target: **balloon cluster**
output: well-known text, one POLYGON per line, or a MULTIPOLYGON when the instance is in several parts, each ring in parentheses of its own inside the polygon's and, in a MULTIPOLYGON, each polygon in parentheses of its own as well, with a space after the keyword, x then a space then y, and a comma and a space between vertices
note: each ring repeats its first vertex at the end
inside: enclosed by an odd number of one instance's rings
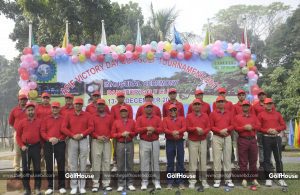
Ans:
POLYGON ((256 95, 259 89, 257 82, 258 77, 257 73, 257 69, 255 65, 256 58, 256 54, 251 54, 251 50, 247 48, 245 44, 235 43, 233 44, 218 40, 215 43, 204 46, 203 44, 191 44, 187 43, 181 44, 175 44, 167 41, 163 42, 159 42, 153 41, 149 44, 137 46, 131 44, 123 45, 112 45, 108 46, 100 44, 96 45, 89 44, 78 46, 73 46, 72 44, 68 44, 66 48, 54 47, 50 44, 45 47, 36 45, 33 45, 32 48, 25 47, 21 59, 21 64, 19 70, 20 79, 19 84, 21 88, 20 93, 35 95, 36 83, 36 75, 34 75, 34 71, 38 66, 38 61, 42 61, 46 62, 53 61, 61 63, 70 61, 75 64, 84 62, 87 60, 102 62, 109 62, 113 60, 118 60, 123 63, 126 59, 136 60, 143 59, 153 60, 154 58, 168 60, 172 58, 180 60, 188 60, 194 57, 199 57, 203 60, 212 60, 226 56, 230 56, 236 59, 243 74, 247 75, 248 79, 248 83, 246 87, 250 87, 252 95, 256 95))

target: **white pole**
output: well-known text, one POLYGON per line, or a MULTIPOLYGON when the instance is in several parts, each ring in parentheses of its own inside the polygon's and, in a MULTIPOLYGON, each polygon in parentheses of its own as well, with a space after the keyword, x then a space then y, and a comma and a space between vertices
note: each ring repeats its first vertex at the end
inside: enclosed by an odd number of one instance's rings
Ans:
POLYGON ((32 21, 30 21, 29 24, 29 37, 28 41, 29 39, 28 46, 30 48, 31 48, 32 40, 32 21))

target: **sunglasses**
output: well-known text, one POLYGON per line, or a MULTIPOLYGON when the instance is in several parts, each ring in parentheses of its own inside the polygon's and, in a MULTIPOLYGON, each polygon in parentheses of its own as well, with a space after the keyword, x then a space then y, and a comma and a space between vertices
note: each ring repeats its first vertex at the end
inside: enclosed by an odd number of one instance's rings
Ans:
POLYGON ((178 109, 174 109, 170 110, 170 112, 176 112, 177 110, 178 109))

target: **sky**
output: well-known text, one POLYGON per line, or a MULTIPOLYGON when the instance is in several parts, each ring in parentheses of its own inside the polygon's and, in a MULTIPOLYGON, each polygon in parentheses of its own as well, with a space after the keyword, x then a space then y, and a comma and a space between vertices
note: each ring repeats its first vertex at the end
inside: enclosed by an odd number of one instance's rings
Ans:
MULTIPOLYGON (((239 4, 254 5, 268 5, 276 1, 272 0, 200 0, 135 0, 130 0, 138 3, 142 9, 143 14, 146 20, 150 15, 150 5, 152 1, 154 9, 155 10, 174 7, 179 11, 179 16, 175 24, 176 28, 179 32, 191 32, 195 34, 201 35, 203 33, 202 28, 204 24, 206 24, 208 19, 213 17, 219 10, 228 8, 233 5, 239 4)), ((11 60, 18 55, 18 51, 15 48, 15 43, 9 38, 9 34, 13 31, 14 25, 14 21, 7 19, 2 15, 0 15, 1 30, 0 35, 0 41, 1 45, 0 50, 0 55, 4 55, 7 59, 11 60)), ((292 9, 296 9, 299 2, 298 0, 278 0, 292 7, 292 9)), ((120 4, 125 4, 129 2, 129 0, 110 0, 113 2, 117 2, 120 4)))

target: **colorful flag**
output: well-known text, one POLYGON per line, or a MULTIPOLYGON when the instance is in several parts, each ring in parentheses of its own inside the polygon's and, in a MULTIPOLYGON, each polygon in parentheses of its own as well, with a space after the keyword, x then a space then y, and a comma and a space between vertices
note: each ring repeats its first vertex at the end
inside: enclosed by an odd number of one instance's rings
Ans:
POLYGON ((183 43, 180 36, 179 32, 176 30, 175 25, 174 28, 174 38, 175 44, 183 44, 183 43))
POLYGON ((106 36, 104 24, 104 20, 100 21, 102 22, 102 33, 101 40, 101 44, 107 46, 106 36))
POLYGON ((66 48, 67 46, 67 34, 66 32, 63 39, 62 48, 66 48))
POLYGON ((137 31, 136 44, 134 45, 138 46, 141 46, 142 44, 141 33, 140 29, 139 20, 137 20, 137 31))
POLYGON ((291 146, 293 146, 294 136, 294 131, 293 127, 292 120, 290 120, 289 125, 289 131, 288 144, 291 146))
POLYGON ((206 34, 203 45, 205 46, 210 44, 210 34, 208 29, 206 32, 206 34))
POLYGON ((295 148, 299 148, 299 129, 298 125, 297 120, 295 120, 295 124, 294 137, 294 146, 295 148))

